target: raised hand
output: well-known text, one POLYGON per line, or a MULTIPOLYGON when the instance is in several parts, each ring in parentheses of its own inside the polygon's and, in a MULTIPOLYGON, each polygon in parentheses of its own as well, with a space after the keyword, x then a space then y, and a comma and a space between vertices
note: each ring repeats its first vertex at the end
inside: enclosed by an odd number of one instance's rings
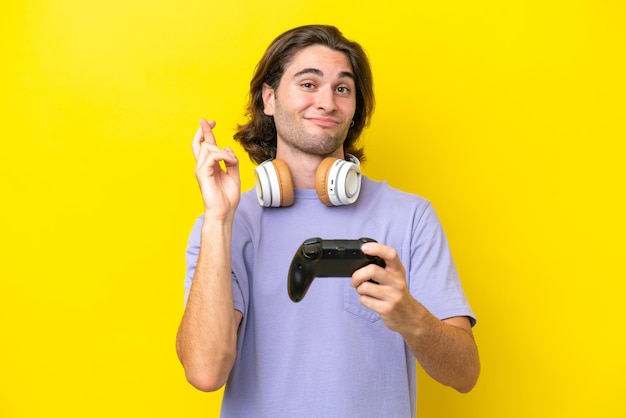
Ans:
POLYGON ((218 147, 212 130, 216 124, 214 120, 208 121, 201 119, 200 124, 192 143, 192 148, 196 161, 195 173, 203 198, 205 210, 205 219, 224 220, 232 220, 240 199, 241 185, 238 160, 232 149, 218 147))

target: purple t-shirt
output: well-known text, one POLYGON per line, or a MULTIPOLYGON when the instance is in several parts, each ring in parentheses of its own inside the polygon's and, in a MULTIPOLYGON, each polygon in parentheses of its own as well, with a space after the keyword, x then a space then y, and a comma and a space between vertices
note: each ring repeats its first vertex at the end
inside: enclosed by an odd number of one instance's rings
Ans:
MULTIPOLYGON (((238 337, 237 359, 225 388, 222 406, 222 417, 231 417, 412 417, 416 416, 416 361, 399 334, 386 328, 377 313, 360 305, 356 291, 351 287, 349 278, 318 278, 313 281, 304 299, 298 303, 291 302, 287 290, 287 275, 292 258, 303 241, 309 238, 340 239, 372 238, 397 250, 407 273, 407 281, 412 295, 440 319, 467 315, 474 324, 474 315, 466 299, 441 225, 430 203, 423 198, 391 188, 384 182, 376 182, 363 177, 361 193, 357 202, 349 206, 327 207, 318 200, 315 190, 296 190, 294 206, 282 208, 261 208, 253 190, 243 193, 233 227, 232 273, 234 306, 244 314, 238 337)), ((200 216, 192 230, 187 251, 186 298, 189 292, 199 250, 202 220, 200 216)))

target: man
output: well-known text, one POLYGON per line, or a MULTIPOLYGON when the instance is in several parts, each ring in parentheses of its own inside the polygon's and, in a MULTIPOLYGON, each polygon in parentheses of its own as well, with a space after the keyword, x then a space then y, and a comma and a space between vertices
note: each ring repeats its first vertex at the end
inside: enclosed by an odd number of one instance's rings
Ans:
POLYGON ((231 149, 218 147, 212 132, 216 122, 202 120, 192 145, 197 162, 195 172, 206 208, 191 232, 187 254, 186 306, 177 337, 177 351, 189 382, 200 390, 214 391, 226 384, 221 416, 302 417, 414 417, 416 413, 416 359, 433 378, 464 393, 472 389, 479 375, 479 359, 471 328, 476 321, 465 297, 441 226, 430 202, 361 176, 357 159, 365 156, 357 141, 374 109, 371 70, 365 53, 357 43, 349 41, 334 27, 314 25, 291 29, 274 40, 259 63, 250 87, 249 122, 234 135, 258 166, 256 190, 240 194, 239 162, 231 149), (371 264, 354 272, 351 278, 316 278, 303 301, 292 303, 287 292, 287 275, 294 254, 304 240, 313 237, 332 239, 372 238, 379 242, 363 244, 362 252, 384 259, 386 267, 371 264), (345 185, 349 199, 337 202, 325 179, 320 180, 319 168, 328 162, 350 165, 345 185), (266 195, 270 182, 278 194, 266 195), (264 184, 264 176, 275 177, 264 184))

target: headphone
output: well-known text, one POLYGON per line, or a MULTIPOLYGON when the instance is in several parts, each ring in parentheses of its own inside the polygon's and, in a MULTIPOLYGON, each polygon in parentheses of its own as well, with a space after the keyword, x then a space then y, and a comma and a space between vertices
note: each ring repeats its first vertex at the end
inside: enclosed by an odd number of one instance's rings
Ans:
MULTIPOLYGON (((316 169, 315 180, 317 194, 320 201, 328 206, 336 206, 352 204, 356 201, 359 195, 361 186, 361 180, 360 161, 352 155, 346 154, 348 160, 329 157, 325 158, 316 169)), ((279 159, 273 159, 265 161, 255 168, 255 187, 259 204, 264 207, 274 207, 289 206, 294 203, 294 188, 289 169, 284 161, 279 159)))

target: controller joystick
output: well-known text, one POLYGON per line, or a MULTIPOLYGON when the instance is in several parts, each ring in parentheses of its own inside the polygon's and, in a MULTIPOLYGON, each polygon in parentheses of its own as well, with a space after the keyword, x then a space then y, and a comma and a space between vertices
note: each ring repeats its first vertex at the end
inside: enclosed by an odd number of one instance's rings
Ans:
POLYGON ((361 251, 361 246, 367 242, 377 242, 370 238, 362 238, 354 240, 325 240, 316 237, 305 240, 295 253, 289 270, 288 283, 288 293, 292 301, 298 302, 303 299, 313 280, 317 277, 350 277, 356 270, 370 264, 376 264, 384 268, 386 265, 384 260, 376 256, 369 256, 361 251))

